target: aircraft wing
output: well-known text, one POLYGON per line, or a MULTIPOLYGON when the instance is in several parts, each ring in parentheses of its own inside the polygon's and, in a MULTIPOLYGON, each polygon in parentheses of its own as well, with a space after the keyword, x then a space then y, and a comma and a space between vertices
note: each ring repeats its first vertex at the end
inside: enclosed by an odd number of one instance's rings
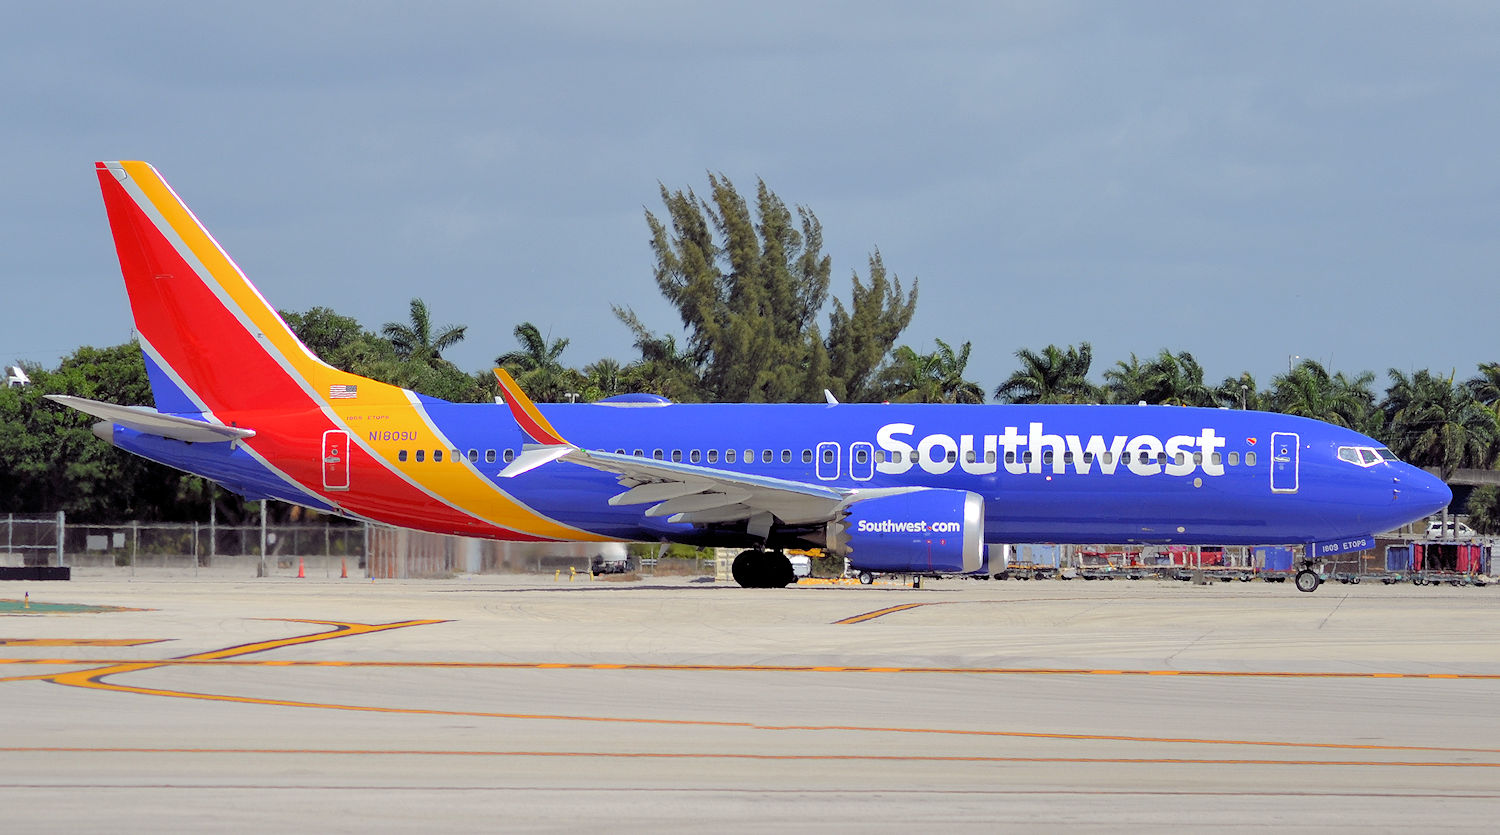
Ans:
POLYGON ((563 439, 504 369, 494 369, 505 400, 522 431, 533 441, 500 475, 511 478, 553 461, 564 461, 615 474, 624 490, 609 500, 611 505, 651 505, 645 512, 648 517, 666 517, 669 522, 705 524, 751 520, 751 527, 769 527, 772 515, 783 524, 810 524, 830 520, 852 492, 814 484, 735 472, 714 468, 581 448, 563 439))
POLYGON ((247 428, 233 427, 161 413, 148 407, 119 405, 68 395, 51 394, 46 398, 110 422, 144 433, 194 443, 208 443, 229 441, 255 436, 255 431, 247 428))
POLYGON ((667 517, 667 521, 705 524, 747 520, 761 513, 769 513, 785 524, 808 524, 830 520, 848 493, 825 486, 635 456, 572 447, 556 459, 616 474, 624 491, 608 500, 611 505, 652 505, 644 513, 651 517, 667 517))

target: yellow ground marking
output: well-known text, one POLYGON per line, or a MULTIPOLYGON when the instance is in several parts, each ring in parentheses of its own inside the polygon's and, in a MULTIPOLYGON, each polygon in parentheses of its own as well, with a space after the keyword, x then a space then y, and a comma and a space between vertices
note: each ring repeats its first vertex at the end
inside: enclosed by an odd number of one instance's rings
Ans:
POLYGON ((135 646, 161 642, 166 639, 73 639, 51 638, 32 639, 10 638, 0 638, 0 646, 40 646, 45 647, 68 646, 135 646))
POLYGON ((780 754, 721 752, 655 752, 503 750, 237 748, 58 747, 41 746, 37 747, 0 747, 0 753, 11 754, 38 753, 119 754, 189 754, 353 756, 408 756, 650 759, 718 760, 809 761, 939 762, 1018 763, 1236 765, 1458 768, 1500 768, 1500 762, 1476 761, 1326 760, 1238 758, 1062 757, 953 755, 810 754, 780 754))
MULTIPOLYGON (((315 620, 292 620, 334 627, 328 631, 251 643, 160 661, 126 661, 95 668, 33 677, 66 686, 194 700, 370 713, 628 724, 683 727, 715 727, 770 731, 825 731, 1031 739, 1297 748, 1325 750, 1406 751, 1500 754, 1500 748, 1483 748, 1293 741, 1162 737, 948 728, 894 727, 844 725, 778 725, 726 720, 599 716, 488 711, 471 711, 310 702, 181 691, 123 685, 102 681, 106 677, 175 664, 216 662, 227 663, 236 656, 331 639, 443 622, 439 620, 417 620, 383 624, 365 624, 315 620)), ((792 671, 820 671, 814 667, 723 667, 688 665, 676 667, 642 665, 644 669, 792 671)), ((376 662, 372 663, 345 663, 338 666, 409 666, 504 667, 513 665, 454 663, 405 664, 376 662)), ((547 664, 546 669, 587 669, 596 665, 547 664)), ((928 668, 922 671, 960 672, 953 668, 928 668)), ((878 668, 883 671, 915 670, 919 668, 878 668)), ((871 670, 876 668, 826 668, 832 670, 871 670)), ((608 665, 608 669, 630 669, 628 665, 608 665)), ((545 668, 540 664, 525 664, 520 668, 545 668)), ((319 666, 331 665, 324 662, 312 662, 319 666)))
POLYGON ((849 617, 833 622, 834 625, 845 625, 861 623, 894 613, 929 605, 939 605, 948 601, 938 602, 920 602, 897 605, 849 617))
MULTIPOLYGON (((942 675, 1157 676, 1246 678, 1313 678, 1467 680, 1489 681, 1500 680, 1500 674, 1306 671, 1248 671, 1048 668, 920 667, 819 665, 732 665, 554 662, 396 661, 280 660, 188 657, 152 660, 100 658, 0 658, 0 664, 47 665, 127 665, 144 663, 153 666, 238 666, 468 669, 522 670, 526 669, 667 672, 742 672, 936 674, 942 675)), ((343 636, 322 633, 319 639, 343 636)), ((411 622, 416 625, 430 622, 411 622)))

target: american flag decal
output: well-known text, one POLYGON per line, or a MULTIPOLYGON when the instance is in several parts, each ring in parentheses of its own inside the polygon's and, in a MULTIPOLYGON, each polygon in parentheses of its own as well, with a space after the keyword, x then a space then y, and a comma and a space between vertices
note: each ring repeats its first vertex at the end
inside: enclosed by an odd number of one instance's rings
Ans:
POLYGON ((329 395, 331 399, 352 399, 357 397, 357 385, 331 385, 329 391, 329 395))

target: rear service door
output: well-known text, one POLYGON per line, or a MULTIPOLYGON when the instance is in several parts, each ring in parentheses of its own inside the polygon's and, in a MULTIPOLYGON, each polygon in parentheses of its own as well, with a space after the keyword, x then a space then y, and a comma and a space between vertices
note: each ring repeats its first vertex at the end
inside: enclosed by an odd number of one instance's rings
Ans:
POLYGON ((349 437, 346 431, 339 430, 326 430, 323 436, 322 456, 323 487, 328 490, 348 490, 350 486, 349 455, 349 437))
POLYGON ((1296 493, 1299 485, 1299 436, 1295 433, 1273 433, 1271 437, 1272 447, 1271 489, 1273 493, 1296 493))

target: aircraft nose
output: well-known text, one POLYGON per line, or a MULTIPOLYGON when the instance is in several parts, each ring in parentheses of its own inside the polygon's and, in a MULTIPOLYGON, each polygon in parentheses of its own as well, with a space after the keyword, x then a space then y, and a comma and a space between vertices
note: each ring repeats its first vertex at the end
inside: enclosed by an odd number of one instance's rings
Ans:
POLYGON ((1453 496, 1451 489, 1438 477, 1418 468, 1408 465, 1401 474, 1394 479, 1394 486, 1399 504, 1409 508, 1413 519, 1429 516, 1443 509, 1451 503, 1453 496))

